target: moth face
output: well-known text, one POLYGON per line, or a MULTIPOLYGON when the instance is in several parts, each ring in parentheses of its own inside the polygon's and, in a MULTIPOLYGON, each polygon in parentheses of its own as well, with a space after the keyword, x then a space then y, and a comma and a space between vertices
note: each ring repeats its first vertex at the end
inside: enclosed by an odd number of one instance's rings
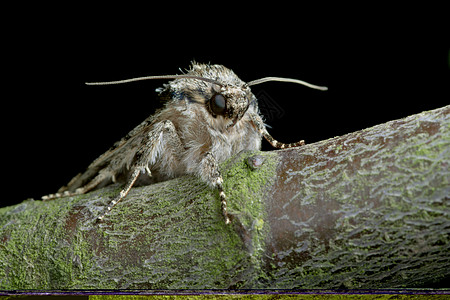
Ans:
POLYGON ((212 119, 226 128, 233 127, 244 115, 255 98, 251 92, 247 84, 241 80, 230 70, 220 65, 212 65, 194 64, 191 69, 187 74, 201 77, 213 80, 218 84, 197 79, 184 78, 175 80, 170 83, 171 96, 180 100, 184 99, 193 104, 203 106, 212 119))
POLYGON ((234 126, 236 122, 240 120, 247 110, 250 104, 250 100, 252 95, 248 87, 245 88, 228 85, 227 86, 223 86, 213 92, 210 98, 206 100, 206 105, 209 112, 214 118, 221 116, 227 120, 227 128, 234 126))

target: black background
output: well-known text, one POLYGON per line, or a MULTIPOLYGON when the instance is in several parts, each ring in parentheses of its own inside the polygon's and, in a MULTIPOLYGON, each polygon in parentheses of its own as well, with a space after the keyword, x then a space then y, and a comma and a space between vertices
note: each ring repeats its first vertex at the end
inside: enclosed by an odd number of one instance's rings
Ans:
MULTIPOLYGON (((308 144, 449 104, 450 94, 449 41, 448 30, 439 9, 423 13, 419 8, 412 13, 401 10, 393 12, 386 8, 376 12, 361 10, 351 18, 332 11, 325 15, 318 8, 299 11, 283 8, 239 13, 239 9, 224 12, 212 7, 200 12, 190 6, 175 16, 169 8, 147 12, 135 7, 131 14, 116 7, 115 13, 101 9, 93 11, 87 6, 74 12, 66 8, 44 15, 31 13, 18 18, 16 26, 26 20, 26 26, 9 34, 3 46, 7 53, 3 58, 4 71, 8 78, 4 83, 2 129, 3 169, 2 206, 17 203, 27 198, 36 198, 55 191, 84 169, 97 157, 159 107, 160 103, 154 90, 165 81, 148 81, 115 86, 85 86, 84 82, 114 80, 148 75, 179 74, 179 68, 188 68, 191 61, 222 64, 232 69, 244 81, 270 76, 290 77, 329 87, 329 91, 324 92, 289 83, 266 83, 251 88, 256 95, 261 93, 275 103, 282 115, 266 116, 272 136, 282 142, 293 142, 304 139, 308 144)), ((271 150, 270 146, 264 142, 263 150, 271 150)))

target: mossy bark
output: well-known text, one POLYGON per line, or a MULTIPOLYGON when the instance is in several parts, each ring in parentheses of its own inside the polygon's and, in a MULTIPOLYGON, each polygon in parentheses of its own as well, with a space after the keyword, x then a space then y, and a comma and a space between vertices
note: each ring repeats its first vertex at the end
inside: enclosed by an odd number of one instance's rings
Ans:
POLYGON ((443 108, 423 113, 324 141, 297 148, 277 151, 240 153, 223 164, 224 187, 229 199, 229 212, 233 217, 232 226, 224 224, 218 194, 196 178, 188 176, 149 186, 136 188, 100 223, 95 223, 96 217, 121 187, 112 186, 84 195, 44 202, 29 200, 17 205, 0 209, 0 289, 126 289, 329 288, 376 288, 423 287, 450 278, 450 171, 450 105, 443 108))

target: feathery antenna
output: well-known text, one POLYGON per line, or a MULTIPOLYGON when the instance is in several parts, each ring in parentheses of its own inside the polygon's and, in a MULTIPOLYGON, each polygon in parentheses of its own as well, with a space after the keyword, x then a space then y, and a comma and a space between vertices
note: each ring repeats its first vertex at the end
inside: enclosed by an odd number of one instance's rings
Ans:
POLYGON ((311 88, 320 90, 324 91, 328 90, 328 88, 324 86, 318 86, 301 80, 288 78, 276 77, 265 77, 258 79, 254 80, 247 83, 248 86, 255 85, 266 82, 271 81, 287 82, 300 84, 311 88))
POLYGON ((162 79, 173 79, 186 78, 202 80, 208 82, 216 84, 220 86, 224 85, 220 83, 215 80, 198 76, 192 75, 157 75, 155 76, 149 76, 127 79, 115 81, 103 82, 87 82, 84 84, 89 85, 110 85, 127 83, 132 82, 145 80, 162 79))
MULTIPOLYGON (((158 79, 175 79, 184 78, 195 79, 204 81, 209 82, 223 87, 223 84, 215 80, 208 78, 192 75, 185 75, 161 75, 140 77, 134 78, 115 81, 103 82, 86 82, 85 85, 109 85, 120 84, 138 81, 158 79)), ((248 82, 247 85, 250 86, 260 84, 266 82, 272 81, 287 82, 299 84, 306 86, 310 88, 316 89, 324 91, 328 90, 328 88, 324 86, 318 86, 301 80, 289 78, 277 77, 266 77, 258 79, 248 82)))

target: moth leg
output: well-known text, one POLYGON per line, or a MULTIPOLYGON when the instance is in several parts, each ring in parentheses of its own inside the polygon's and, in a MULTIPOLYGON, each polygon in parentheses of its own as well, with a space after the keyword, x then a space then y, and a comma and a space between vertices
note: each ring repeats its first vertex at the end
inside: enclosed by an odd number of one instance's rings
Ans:
MULTIPOLYGON (((73 192, 67 191, 69 190, 65 190, 64 191, 65 187, 61 188, 58 192, 54 194, 50 194, 42 197, 42 200, 46 201, 47 200, 51 200, 63 197, 74 196, 87 193, 88 192, 104 181, 108 177, 105 173, 101 172, 98 175, 87 184, 79 188, 78 188, 73 192)), ((71 180, 78 178, 78 176, 71 180)))
POLYGON ((111 211, 114 206, 124 198, 125 198, 128 193, 131 189, 141 172, 140 168, 135 168, 132 174, 125 187, 121 190, 119 194, 115 199, 111 201, 104 212, 96 219, 101 220, 102 220, 109 211, 111 211))
POLYGON ((282 149, 300 146, 305 144, 304 140, 301 140, 297 142, 288 144, 282 143, 274 139, 268 132, 261 117, 255 114, 250 114, 253 123, 259 131, 262 136, 275 148, 279 148, 282 149))
POLYGON ((89 183, 81 187, 76 189, 74 193, 77 194, 84 194, 94 189, 95 188, 106 179, 108 178, 108 174, 107 176, 104 172, 100 172, 97 176, 92 179, 89 183))
POLYGON ((222 212, 225 219, 225 224, 230 224, 231 222, 227 212, 227 205, 226 196, 223 190, 223 179, 221 175, 219 170, 217 161, 214 156, 211 152, 207 152, 202 160, 200 165, 201 169, 200 170, 200 175, 203 180, 211 185, 211 186, 216 188, 219 192, 220 199, 221 203, 222 212))
MULTIPOLYGON (((175 127, 171 121, 166 121, 155 124, 154 129, 148 133, 146 137, 142 141, 140 146, 135 155, 135 162, 132 168, 131 167, 132 173, 125 186, 116 198, 110 202, 103 214, 98 217, 98 220, 102 220, 108 212, 109 213, 116 204, 126 197, 141 173, 146 173, 151 176, 150 166, 154 164, 162 151, 166 153, 172 149, 180 146, 181 142, 176 132, 175 127)), ((171 160, 175 160, 173 156, 171 160)))

